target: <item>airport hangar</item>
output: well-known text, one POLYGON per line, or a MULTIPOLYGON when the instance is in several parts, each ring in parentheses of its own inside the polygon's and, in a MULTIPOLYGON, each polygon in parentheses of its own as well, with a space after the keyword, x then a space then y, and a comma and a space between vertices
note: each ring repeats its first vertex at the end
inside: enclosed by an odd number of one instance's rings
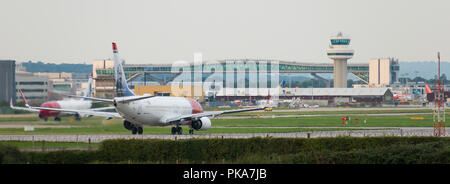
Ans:
MULTIPOLYGON (((300 98, 305 101, 312 100, 316 103, 332 105, 342 102, 371 102, 380 103, 392 101, 392 94, 384 85, 380 88, 286 88, 279 89, 277 84, 271 84, 269 76, 267 86, 258 86, 258 90, 257 94, 248 92, 256 89, 240 89, 235 76, 234 88, 229 88, 223 81, 223 86, 218 86, 213 89, 203 89, 203 86, 194 84, 190 92, 181 96, 200 99, 198 100, 202 102, 214 95, 214 100, 219 101, 248 100, 252 96, 251 100, 260 100, 267 99, 269 89, 272 95, 279 94, 279 99, 291 99, 295 97, 300 98), (202 96, 194 96, 194 91, 201 87, 202 92, 202 96), (222 94, 220 90, 224 91, 222 94)), ((170 83, 183 72, 172 72, 172 64, 125 64, 124 69, 128 83, 135 93, 139 95, 148 94, 166 96, 176 96, 171 89, 170 83)), ((215 62, 221 64, 223 69, 223 80, 229 72, 234 72, 236 77, 237 72, 244 72, 248 87, 248 77, 250 72, 259 72, 259 63, 266 63, 268 75, 270 75, 270 63, 278 63, 278 69, 279 75, 294 74, 310 74, 320 80, 324 81, 329 84, 331 82, 317 74, 333 73, 333 64, 321 63, 303 63, 288 61, 253 59, 228 59, 215 62), (256 64, 257 71, 251 71, 251 69, 245 67, 248 61, 256 64)), ((112 98, 114 94, 113 87, 114 63, 110 60, 96 60, 93 64, 93 70, 95 93, 96 97, 112 98)), ((369 68, 369 64, 348 64, 347 69, 348 73, 354 76, 366 84, 369 84, 369 71, 374 70, 369 68)), ((397 76, 399 71, 398 62, 387 62, 388 66, 385 71, 372 72, 375 74, 382 75, 397 76)), ((189 66, 191 71, 202 71, 202 79, 203 81, 212 74, 211 69, 212 67, 207 64, 202 64, 203 70, 193 65, 189 66)), ((389 81, 392 83, 396 81, 389 81)))

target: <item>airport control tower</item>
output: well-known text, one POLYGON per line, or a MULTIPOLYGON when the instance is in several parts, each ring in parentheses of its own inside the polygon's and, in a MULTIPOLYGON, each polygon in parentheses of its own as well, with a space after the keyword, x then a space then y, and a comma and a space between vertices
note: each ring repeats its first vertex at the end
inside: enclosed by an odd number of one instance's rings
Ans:
POLYGON ((349 47, 350 42, 350 38, 345 36, 344 37, 340 31, 336 36, 333 36, 329 39, 331 40, 331 44, 327 50, 327 54, 329 58, 334 60, 334 88, 347 88, 347 60, 353 57, 354 53, 354 50, 349 47))

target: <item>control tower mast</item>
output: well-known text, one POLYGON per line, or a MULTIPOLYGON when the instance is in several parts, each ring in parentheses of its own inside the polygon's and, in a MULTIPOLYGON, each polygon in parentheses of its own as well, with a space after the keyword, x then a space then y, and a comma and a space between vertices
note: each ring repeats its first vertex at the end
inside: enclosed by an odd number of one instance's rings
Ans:
POLYGON ((350 42, 350 38, 345 36, 344 37, 340 31, 336 36, 333 36, 330 38, 331 44, 327 50, 327 54, 330 59, 334 60, 334 88, 347 88, 347 60, 353 57, 354 53, 354 50, 349 47, 350 42))

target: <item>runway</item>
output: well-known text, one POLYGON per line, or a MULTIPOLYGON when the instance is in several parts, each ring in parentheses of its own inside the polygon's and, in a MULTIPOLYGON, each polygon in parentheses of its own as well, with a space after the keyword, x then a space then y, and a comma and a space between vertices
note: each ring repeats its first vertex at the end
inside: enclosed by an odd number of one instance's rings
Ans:
MULTIPOLYGON (((170 140, 193 139, 227 138, 246 138, 261 137, 290 138, 306 138, 329 137, 347 136, 356 137, 366 137, 389 136, 433 136, 433 127, 427 127, 422 128, 416 127, 402 127, 383 129, 378 128, 378 129, 369 128, 362 130, 325 131, 300 132, 288 133, 257 133, 235 134, 210 134, 188 135, 158 135, 154 134, 134 135, 118 134, 110 135, 106 134, 88 135, 0 135, 0 141, 35 141, 58 142, 87 142, 96 143, 111 139, 165 139, 170 140)), ((449 136, 448 131, 445 136, 449 136)))
MULTIPOLYGON (((18 124, 0 124, 0 128, 23 128, 27 126, 33 127, 36 128, 81 128, 86 127, 88 126, 74 125, 36 125, 18 124)), ((8 123, 10 123, 9 121, 8 123)))

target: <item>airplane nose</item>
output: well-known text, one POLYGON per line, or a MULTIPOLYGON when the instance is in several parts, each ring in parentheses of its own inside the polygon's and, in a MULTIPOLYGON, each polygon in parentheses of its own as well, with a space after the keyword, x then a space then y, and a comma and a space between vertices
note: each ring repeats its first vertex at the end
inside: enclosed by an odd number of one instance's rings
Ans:
POLYGON ((192 113, 194 114, 198 113, 202 113, 203 111, 201 105, 196 101, 192 99, 188 98, 188 100, 191 105, 192 109, 192 113))

